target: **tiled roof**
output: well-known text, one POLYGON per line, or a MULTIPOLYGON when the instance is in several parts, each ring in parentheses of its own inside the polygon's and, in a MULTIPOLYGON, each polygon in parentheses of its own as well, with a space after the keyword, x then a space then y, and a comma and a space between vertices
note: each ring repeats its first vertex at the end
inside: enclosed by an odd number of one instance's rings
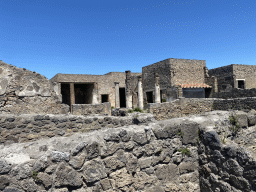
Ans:
POLYGON ((210 88, 212 87, 204 83, 193 83, 189 84, 176 84, 182 88, 210 88))

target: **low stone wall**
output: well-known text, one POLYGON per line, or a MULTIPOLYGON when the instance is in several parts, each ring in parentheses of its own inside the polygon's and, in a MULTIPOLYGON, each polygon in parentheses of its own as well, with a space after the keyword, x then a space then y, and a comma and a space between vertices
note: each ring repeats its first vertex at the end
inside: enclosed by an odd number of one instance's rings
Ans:
POLYGON ((87 115, 98 114, 111 116, 111 104, 110 102, 106 102, 106 103, 97 104, 91 105, 93 104, 73 104, 72 107, 72 114, 77 115, 87 115))
POLYGON ((148 104, 148 112, 154 114, 155 118, 158 120, 163 119, 167 119, 177 117, 183 117, 189 115, 198 114, 214 110, 245 110, 256 109, 256 97, 249 97, 247 98, 224 99, 210 98, 205 98, 201 99, 197 98, 180 98, 171 102, 159 103, 154 103, 148 104))
POLYGON ((231 89, 226 92, 221 92, 213 93, 212 97, 215 98, 221 98, 225 99, 234 98, 251 97, 256 97, 256 90, 255 88, 251 89, 243 89, 233 88, 231 89))
POLYGON ((33 141, 43 138, 49 138, 57 136, 67 136, 77 132, 86 132, 99 129, 106 128, 113 128, 127 125, 138 124, 143 124, 154 121, 154 118, 152 114, 133 113, 129 116, 121 117, 96 116, 88 116, 62 115, 24 115, 16 115, 0 114, 0 144, 2 143, 6 144, 33 141))
POLYGON ((192 123, 191 124, 183 123, 179 126, 162 123, 151 126, 132 126, 106 130, 96 131, 91 133, 76 135, 66 138, 57 138, 22 144, 15 144, 8 146, 8 150, 0 150, 0 189, 4 192, 14 191, 19 192, 29 191, 34 192, 39 191, 66 192, 70 191, 75 192, 101 192, 99 191, 114 192, 128 191, 152 192, 179 191, 184 192, 190 191, 199 192, 199 183, 198 162, 197 147, 192 145, 196 140, 197 136, 198 124, 192 123), (177 133, 184 131, 183 137, 177 133), (187 151, 182 154, 183 150, 187 151))

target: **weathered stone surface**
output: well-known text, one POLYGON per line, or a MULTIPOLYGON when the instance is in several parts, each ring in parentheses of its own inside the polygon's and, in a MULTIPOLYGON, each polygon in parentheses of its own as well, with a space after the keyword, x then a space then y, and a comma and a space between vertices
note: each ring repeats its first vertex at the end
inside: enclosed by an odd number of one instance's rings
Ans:
POLYGON ((11 169, 11 164, 6 161, 7 160, 1 159, 0 160, 0 174, 4 174, 9 172, 11 169))
POLYGON ((85 142, 81 142, 83 143, 78 144, 75 148, 70 151, 72 152, 70 152, 72 156, 76 155, 78 153, 82 150, 84 150, 82 149, 88 145, 89 144, 85 142))
POLYGON ((82 180, 82 175, 81 175, 69 166, 63 162, 61 162, 58 166, 55 173, 53 180, 54 180, 54 185, 58 187, 65 186, 73 186, 77 187, 82 185, 83 181, 82 180))
POLYGON ((92 160, 85 163, 83 167, 83 174, 86 181, 87 182, 91 183, 92 182, 98 181, 102 179, 107 177, 107 176, 104 164, 101 160, 92 160))
POLYGON ((1 176, 0 177, 0 190, 4 190, 3 189, 7 187, 5 186, 8 186, 10 182, 10 180, 8 176, 3 175, 1 176))
POLYGON ((38 187, 34 181, 33 179, 28 179, 21 181, 21 185, 24 190, 28 192, 34 192, 38 191, 38 187))
POLYGON ((25 192, 22 190, 18 189, 14 187, 8 187, 4 189, 3 192, 25 192))
POLYGON ((138 159, 134 156, 132 154, 128 153, 126 156, 127 161, 126 164, 126 168, 129 173, 134 172, 135 172, 138 166, 138 159))
POLYGON ((90 159, 96 158, 100 153, 99 148, 99 144, 97 142, 93 142, 93 143, 88 145, 86 148, 87 154, 87 158, 90 159))
POLYGON ((182 138, 183 138, 182 142, 184 143, 182 144, 194 144, 197 140, 198 136, 198 132, 199 128, 197 123, 185 123, 187 124, 182 124, 181 127, 181 131, 183 134, 182 138))
POLYGON ((105 191, 112 188, 111 184, 109 180, 110 179, 105 178, 107 179, 100 180, 102 181, 100 182, 103 189, 105 191))
POLYGON ((239 126, 243 128, 249 127, 248 126, 248 121, 247 114, 244 112, 238 111, 240 112, 236 112, 235 115, 236 118, 239 126))
POLYGON ((51 156, 51 160, 55 162, 65 161, 69 161, 70 157, 70 153, 66 152, 52 151, 51 156))
POLYGON ((180 175, 181 174, 192 172, 196 170, 198 170, 198 166, 196 162, 195 163, 193 162, 184 162, 180 163, 178 167, 180 175))
POLYGON ((37 177, 40 182, 42 182, 45 188, 49 188, 52 184, 53 180, 51 176, 49 174, 40 172, 41 173, 38 173, 37 177))
POLYGON ((163 180, 170 182, 175 182, 178 177, 178 173, 179 174, 177 165, 173 164, 169 163, 171 164, 165 165, 161 164, 156 166, 155 172, 158 179, 163 180))
POLYGON ((205 133, 204 136, 204 140, 208 146, 209 145, 212 149, 220 149, 222 145, 221 140, 218 134, 214 131, 209 131, 205 133))
POLYGON ((20 179, 25 179, 29 177, 30 175, 31 177, 31 172, 32 172, 31 168, 26 164, 22 165, 23 164, 19 165, 13 168, 10 173, 11 175, 12 176, 19 180, 20 179))
POLYGON ((243 170, 244 170, 239 164, 236 160, 232 159, 227 160, 225 163, 224 161, 223 167, 227 172, 233 174, 237 176, 242 176, 243 174, 243 170))
POLYGON ((72 157, 70 161, 69 162, 69 163, 72 167, 76 169, 80 169, 82 167, 86 157, 86 154, 83 153, 77 156, 72 157))
POLYGON ((138 132, 136 133, 134 133, 133 137, 133 141, 134 141, 139 144, 142 145, 146 144, 148 140, 147 139, 145 132, 139 132, 141 133, 138 132))
POLYGON ((156 177, 152 175, 150 176, 144 172, 138 172, 140 173, 136 173, 134 177, 134 182, 133 187, 137 190, 141 190, 145 189, 146 184, 147 186, 151 185, 157 181, 157 178, 156 177))
POLYGON ((113 157, 108 157, 104 159, 105 167, 110 169, 113 170, 121 168, 125 166, 125 163, 121 161, 116 157, 115 156, 113 157))
POLYGON ((114 185, 117 188, 121 188, 128 185, 132 184, 134 181, 134 180, 131 174, 128 174, 126 168, 122 168, 121 170, 117 170, 117 171, 110 174, 110 179, 111 179, 115 180, 114 185))
POLYGON ((138 164, 141 169, 147 168, 151 166, 152 158, 153 157, 147 157, 145 158, 141 158, 138 160, 138 164))

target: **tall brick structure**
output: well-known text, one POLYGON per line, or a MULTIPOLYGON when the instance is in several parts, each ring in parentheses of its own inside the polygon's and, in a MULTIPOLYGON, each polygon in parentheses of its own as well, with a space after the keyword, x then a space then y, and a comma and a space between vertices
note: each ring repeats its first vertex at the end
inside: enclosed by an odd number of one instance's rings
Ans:
POLYGON ((159 96, 161 101, 165 100, 170 101, 179 97, 183 97, 192 98, 194 97, 201 98, 209 97, 211 90, 213 82, 209 80, 210 78, 207 72, 208 71, 205 64, 205 60, 175 59, 171 58, 143 67, 142 70, 142 75, 143 87, 145 103, 159 102, 159 96), (157 87, 155 86, 160 86, 160 97, 158 92, 156 94, 157 87))

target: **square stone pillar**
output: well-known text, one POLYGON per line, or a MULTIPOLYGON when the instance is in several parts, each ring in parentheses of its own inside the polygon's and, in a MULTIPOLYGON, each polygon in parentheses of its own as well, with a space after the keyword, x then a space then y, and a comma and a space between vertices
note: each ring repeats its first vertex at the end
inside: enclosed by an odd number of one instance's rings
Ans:
POLYGON ((141 110, 142 109, 144 108, 143 101, 143 95, 142 82, 142 78, 140 75, 138 78, 138 106, 141 110))
POLYGON ((120 104, 119 93, 119 82, 115 82, 115 106, 116 108, 120 108, 120 104))
POLYGON ((97 84, 95 81, 93 90, 92 95, 92 104, 99 104, 98 97, 98 82, 97 84))
POLYGON ((158 73, 155 73, 155 103, 161 103, 160 92, 159 77, 158 73))
POLYGON ((75 104, 75 96, 74 83, 70 83, 70 104, 71 114, 73 110, 72 109, 72 105, 75 104))

